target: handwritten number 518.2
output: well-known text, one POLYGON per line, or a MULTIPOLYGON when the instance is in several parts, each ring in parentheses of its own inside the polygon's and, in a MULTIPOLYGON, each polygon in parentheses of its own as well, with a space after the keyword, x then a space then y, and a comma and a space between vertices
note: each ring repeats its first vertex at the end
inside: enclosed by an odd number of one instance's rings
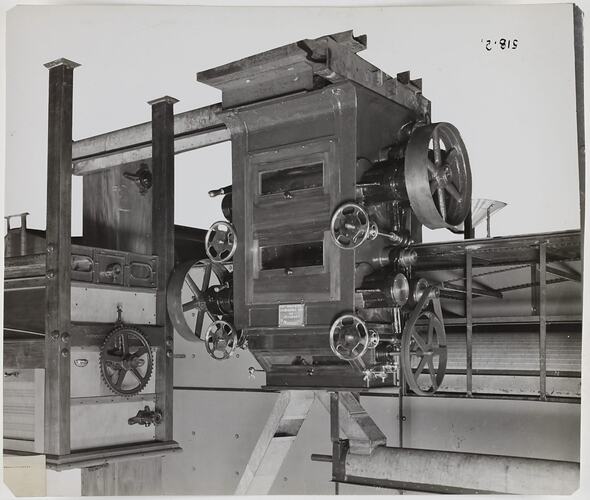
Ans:
POLYGON ((485 40, 485 47, 487 51, 491 51, 494 47, 494 46, 502 50, 509 49, 516 49, 518 44, 518 39, 508 39, 502 38, 498 40, 485 40))

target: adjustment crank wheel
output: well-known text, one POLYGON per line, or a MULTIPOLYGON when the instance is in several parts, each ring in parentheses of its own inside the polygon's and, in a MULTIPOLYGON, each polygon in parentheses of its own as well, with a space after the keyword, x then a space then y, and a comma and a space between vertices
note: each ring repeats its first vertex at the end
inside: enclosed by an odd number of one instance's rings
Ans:
POLYGON ((457 129, 452 125, 444 122, 419 127, 411 135, 406 150, 404 171, 406 188, 411 207, 421 223, 431 229, 455 227, 464 221, 471 207, 472 180, 470 166, 466 148, 457 129))
POLYGON ((184 339, 192 342, 204 340, 204 333, 211 323, 221 317, 210 312, 207 307, 206 293, 209 288, 215 286, 221 286, 229 280, 231 273, 221 264, 214 263, 209 260, 196 260, 186 261, 177 265, 169 281, 167 296, 167 310, 174 328, 184 339))
POLYGON ((414 314, 410 317, 403 330, 401 346, 402 364, 405 379, 413 392, 418 395, 432 395, 440 386, 445 374, 447 358, 446 336, 443 323, 432 311, 421 311, 418 315, 414 314), (420 319, 426 320, 423 324, 417 325, 420 319))
POLYGON ((366 324, 362 319, 355 315, 351 314, 347 314, 341 316, 335 320, 330 329, 330 335, 329 340, 332 351, 338 358, 347 361, 354 361, 360 358, 365 354, 371 343, 371 337, 366 324))
POLYGON ((227 359, 232 356, 238 344, 238 336, 236 331, 232 324, 224 320, 216 320, 208 327, 205 339, 206 350, 213 359, 221 361, 227 359))
POLYGON ((206 235, 205 240, 205 247, 206 253, 212 262, 219 263, 228 262, 233 256, 237 247, 237 238, 235 229, 229 222, 223 221, 217 221, 211 226, 206 235))
POLYGON ((368 214, 364 208, 355 203, 350 202, 344 204, 337 208, 332 217, 330 227, 331 234, 337 246, 343 249, 353 249, 359 247, 369 236, 371 224, 368 214))
POLYGON ((148 382, 153 370, 153 359, 151 349, 147 340, 140 330, 126 326, 120 326, 111 331, 106 337, 99 354, 101 374, 107 386, 116 394, 130 396, 138 393, 144 389, 148 382))

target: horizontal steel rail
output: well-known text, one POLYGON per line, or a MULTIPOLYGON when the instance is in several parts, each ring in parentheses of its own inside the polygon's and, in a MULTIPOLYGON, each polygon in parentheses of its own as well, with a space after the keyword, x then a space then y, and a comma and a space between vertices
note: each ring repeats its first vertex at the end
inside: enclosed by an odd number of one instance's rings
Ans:
MULTIPOLYGON (((78 175, 84 175, 125 164, 148 159, 152 156, 151 148, 152 134, 150 121, 140 124, 72 142, 72 152, 73 174, 78 175)), ((174 116, 174 145, 176 154, 227 141, 230 139, 230 134, 220 116, 221 112, 221 104, 216 104, 209 106, 179 113, 174 116)))

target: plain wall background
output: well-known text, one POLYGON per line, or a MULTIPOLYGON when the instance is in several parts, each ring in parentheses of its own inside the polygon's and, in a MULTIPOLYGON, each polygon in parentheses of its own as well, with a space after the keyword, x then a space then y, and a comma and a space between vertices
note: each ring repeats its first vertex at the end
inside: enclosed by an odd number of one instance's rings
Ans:
MULTIPOLYGON (((424 81, 424 94, 432 101, 433 121, 448 121, 459 127, 470 154, 474 183, 473 196, 508 201, 508 207, 493 217, 493 235, 579 228, 579 209, 571 5, 430 8, 310 9, 107 7, 19 7, 9 12, 7 22, 6 212, 30 211, 30 227, 45 227, 47 114, 47 71, 41 64, 63 56, 81 63, 74 76, 74 140, 148 120, 151 113, 146 101, 166 94, 179 98, 176 113, 220 101, 220 92, 194 81, 196 72, 288 43, 348 29, 367 34, 369 49, 359 54, 391 75, 407 70, 424 81), (518 50, 485 52, 481 39, 519 38, 518 50)), ((414 399, 408 403, 406 445, 514 454, 573 460, 578 459, 579 406, 531 403, 460 402, 442 399, 414 399)), ((168 492, 231 492, 233 484, 228 478, 243 467, 272 404, 272 395, 248 395, 242 398, 226 393, 175 393, 175 433, 185 452, 165 460, 168 492)), ((221 217, 218 200, 209 199, 206 192, 231 181, 230 147, 228 143, 177 156, 176 223, 204 227, 221 217)), ((272 491, 297 492, 301 483, 309 484, 307 492, 331 492, 328 465, 309 462, 309 453, 329 453, 327 413, 315 408, 272 491)), ((178 340, 175 349, 188 357, 176 365, 175 382, 183 385, 260 386, 262 379, 248 380, 246 370, 253 362, 249 353, 222 366, 206 357, 201 345, 178 340)), ((396 446, 397 400, 362 401, 396 446)), ((75 183, 73 232, 81 231, 81 183, 75 183)), ((446 231, 438 231, 427 238, 445 240, 454 237, 446 231)))

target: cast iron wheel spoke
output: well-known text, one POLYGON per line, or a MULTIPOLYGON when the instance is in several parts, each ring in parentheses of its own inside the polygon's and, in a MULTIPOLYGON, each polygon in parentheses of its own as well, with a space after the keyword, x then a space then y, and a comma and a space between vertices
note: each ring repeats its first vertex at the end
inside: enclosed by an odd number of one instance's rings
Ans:
POLYGON ((428 361, 428 365, 430 377, 432 383, 432 387, 433 391, 437 389, 438 385, 437 384, 437 378, 433 360, 431 356, 429 356, 428 361))
POLYGON ((428 328, 427 342, 429 346, 431 346, 433 341, 434 326, 434 322, 433 318, 430 318, 428 328))
POLYGON ((452 183, 448 182, 444 187, 444 188, 459 204, 461 201, 461 195, 457 189, 452 183))
POLYGON ((437 129, 435 128, 432 135, 433 145, 434 162, 437 167, 441 167, 440 166, 442 162, 441 154, 440 141, 437 129))
POLYGON ((432 346, 432 355, 433 357, 438 355, 439 357, 445 350, 445 348, 440 346, 432 346))
POLYGON ((194 332, 195 336, 200 337, 203 324, 204 316, 205 312, 203 310, 199 310, 197 314, 197 318, 194 332))
POLYGON ((198 301, 196 298, 192 300, 183 304, 182 307, 183 312, 187 312, 189 311, 197 308, 198 301))
POLYGON ((140 383, 142 382, 144 378, 139 372, 136 367, 132 367, 131 370, 131 371, 136 378, 137 378, 140 383))
POLYGON ((144 346, 140 346, 133 354, 135 357, 139 357, 144 355, 148 353, 148 348, 144 346))
POLYGON ((105 359, 105 361, 118 364, 122 361, 123 356, 114 354, 112 352, 106 351, 108 352, 103 353, 103 359, 105 359))
POLYGON ((209 284, 210 280, 212 267, 211 264, 205 265, 205 266, 203 278, 203 282, 201 290, 204 292, 205 291, 209 288, 209 284))
POLYGON ((442 219, 446 221, 446 209, 444 191, 441 187, 438 187, 437 191, 438 197, 438 205, 440 213, 442 219))
POLYGON ((436 164, 429 160, 428 159, 426 163, 428 171, 432 176, 436 176, 438 171, 436 164))
POLYGON ((186 282, 188 285, 191 291, 196 298, 201 298, 201 292, 200 290, 188 272, 186 275, 186 282))
POLYGON ((128 371, 123 368, 122 368, 118 370, 117 374, 117 378, 115 382, 114 381, 114 386, 119 389, 121 388, 122 384, 123 381, 127 372, 128 371))
POLYGON ((121 344, 121 348, 123 355, 129 354, 129 340, 126 332, 121 332, 120 335, 121 344))
POLYGON ((413 336, 413 338, 418 345, 422 352, 426 352, 427 350, 427 346, 422 338, 418 333, 417 331, 416 331, 413 336))
POLYGON ((422 373, 424 369, 426 364, 427 364, 428 360, 427 356, 422 356, 420 361, 414 373, 415 373, 416 378, 422 373))
POLYGON ((438 191, 439 185, 438 181, 435 179, 433 179, 429 181, 431 195, 435 195, 433 194, 438 191))

